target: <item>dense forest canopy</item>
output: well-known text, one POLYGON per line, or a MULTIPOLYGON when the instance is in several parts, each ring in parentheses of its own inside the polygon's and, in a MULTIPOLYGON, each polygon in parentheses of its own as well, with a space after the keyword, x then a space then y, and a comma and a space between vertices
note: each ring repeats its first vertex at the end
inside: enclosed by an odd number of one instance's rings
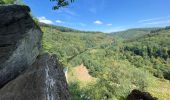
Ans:
POLYGON ((170 88, 168 87, 170 84, 167 80, 170 80, 170 32, 170 27, 163 28, 131 29, 126 31, 110 34, 100 33, 94 32, 88 33, 80 31, 76 31, 76 32, 66 28, 65 29, 57 27, 51 28, 48 26, 40 26, 44 32, 43 43, 44 50, 47 52, 57 54, 61 63, 68 68, 70 72, 77 66, 83 64, 88 68, 89 74, 97 79, 96 81, 91 83, 84 87, 82 87, 82 83, 74 79, 70 78, 69 82, 70 90, 74 100, 85 100, 90 98, 90 100, 97 99, 97 100, 106 98, 113 99, 124 100, 131 90, 135 88, 144 91, 148 91, 161 100, 170 96, 170 88), (160 92, 156 91, 157 87, 163 89, 162 85, 166 87, 167 91, 160 92), (141 35, 135 35, 139 33, 141 35))

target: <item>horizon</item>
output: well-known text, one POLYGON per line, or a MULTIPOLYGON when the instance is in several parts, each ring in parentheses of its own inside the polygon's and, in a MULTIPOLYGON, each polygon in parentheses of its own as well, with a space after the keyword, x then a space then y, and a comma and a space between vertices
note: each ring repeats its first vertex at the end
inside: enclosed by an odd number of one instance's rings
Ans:
POLYGON ((84 0, 74 0, 76 1, 68 6, 69 7, 62 8, 58 10, 52 10, 52 6, 56 3, 55 2, 51 2, 47 0, 42 2, 40 2, 33 0, 23 0, 26 5, 30 6, 32 15, 38 19, 40 23, 41 22, 54 25, 67 27, 72 28, 77 30, 88 31, 98 31, 106 33, 122 31, 129 29, 136 28, 143 28, 158 27, 162 27, 169 26, 170 24, 170 14, 168 10, 170 9, 170 1, 166 0, 163 2, 160 0, 155 1, 155 0, 149 0, 138 1, 132 0, 128 1, 120 0, 119 1, 115 0, 101 0, 100 2, 96 0, 91 0, 93 1, 88 2, 84 0))
POLYGON ((95 31, 91 30, 93 31, 83 30, 81 30, 74 28, 63 26, 51 24, 47 24, 47 23, 40 22, 40 23, 45 24, 50 26, 50 25, 58 27, 70 28, 71 29, 79 31, 92 32, 98 32, 111 34, 109 33, 115 33, 129 30, 138 29, 143 29, 156 28, 160 29, 163 28, 170 27, 168 26, 153 27, 137 27, 133 28, 132 26, 132 28, 128 28, 123 30, 113 31, 109 32, 95 31))

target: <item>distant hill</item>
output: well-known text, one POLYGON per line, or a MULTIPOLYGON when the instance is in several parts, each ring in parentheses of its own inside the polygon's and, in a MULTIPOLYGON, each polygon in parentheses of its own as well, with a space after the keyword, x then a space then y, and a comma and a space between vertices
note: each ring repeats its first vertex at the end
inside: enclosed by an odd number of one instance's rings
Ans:
POLYGON ((79 30, 74 29, 66 27, 61 26, 51 25, 39 22, 38 23, 40 27, 47 27, 58 30, 62 32, 79 32, 79 30))
POLYGON ((62 26, 52 25, 39 22, 38 23, 40 27, 47 27, 53 29, 58 30, 62 32, 78 32, 91 33, 103 33, 99 31, 83 31, 75 29, 62 26))
POLYGON ((123 31, 117 32, 113 32, 112 34, 113 36, 117 36, 122 38, 128 40, 143 36, 144 35, 148 34, 152 31, 159 29, 160 28, 133 28, 135 29, 130 29, 123 31))
POLYGON ((168 26, 164 28, 160 28, 155 30, 150 31, 150 33, 148 34, 142 35, 144 36, 134 38, 134 39, 124 41, 127 43, 127 42, 132 43, 141 43, 147 45, 153 45, 151 44, 155 43, 155 45, 162 47, 166 47, 170 48, 170 27, 168 26))
POLYGON ((166 66, 160 65, 159 66, 158 61, 154 62, 157 64, 155 66, 159 67, 160 70, 162 70, 164 78, 170 80, 170 67, 168 63, 169 62, 168 58, 170 58, 170 27, 165 27, 167 28, 163 28, 155 30, 151 32, 149 33, 151 34, 147 34, 141 37, 130 40, 124 41, 125 45, 125 51, 131 51, 133 54, 141 56, 146 57, 146 56, 153 59, 153 58, 158 59, 162 59, 162 62, 167 64, 166 66), (164 61, 165 59, 165 63, 164 61), (163 67, 160 67, 161 66, 163 67))

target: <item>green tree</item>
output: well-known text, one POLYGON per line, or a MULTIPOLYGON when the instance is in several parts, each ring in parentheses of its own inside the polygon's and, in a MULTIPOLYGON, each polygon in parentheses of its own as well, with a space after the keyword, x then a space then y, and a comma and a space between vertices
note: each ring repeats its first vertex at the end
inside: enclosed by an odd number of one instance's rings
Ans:
POLYGON ((1 0, 6 4, 14 4, 16 0, 1 0))
POLYGON ((0 0, 0 4, 4 4, 6 3, 2 0, 0 0))
POLYGON ((23 4, 22 0, 0 0, 0 4, 23 4))
POLYGON ((49 1, 56 2, 56 5, 54 6, 53 7, 54 10, 56 10, 62 7, 68 6, 70 3, 74 2, 74 0, 51 0, 49 1))
POLYGON ((169 48, 165 47, 163 49, 163 56, 164 60, 168 61, 167 60, 169 55, 168 54, 168 49, 169 48))

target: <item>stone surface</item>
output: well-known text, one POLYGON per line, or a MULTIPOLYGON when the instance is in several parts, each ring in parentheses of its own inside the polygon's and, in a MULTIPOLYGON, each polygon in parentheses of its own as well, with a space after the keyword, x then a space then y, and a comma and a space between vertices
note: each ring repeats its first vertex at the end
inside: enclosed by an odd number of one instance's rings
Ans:
POLYGON ((159 100, 156 98, 151 96, 151 94, 147 92, 142 92, 138 90, 133 90, 128 96, 126 100, 159 100))
POLYGON ((7 83, 18 76, 21 73, 30 65, 34 62, 36 58, 39 54, 40 48, 41 50, 41 45, 42 33, 40 29, 34 22, 32 18, 29 13, 30 11, 29 7, 25 6, 13 5, 2 5, 4 6, 0 6, 0 88, 1 88, 7 83))
POLYGON ((46 54, 39 56, 41 51, 41 47, 42 33, 40 29, 33 20, 29 13, 30 11, 29 7, 25 6, 13 5, 6 5, 0 6, 0 100, 71 100, 68 90, 66 79, 62 68, 60 64, 56 61, 56 57, 46 54))
POLYGON ((30 66, 28 70, 18 77, 12 81, 11 81, 0 90, 0 100, 70 100, 70 98, 67 86, 66 79, 64 74, 63 69, 60 64, 56 61, 56 57, 55 56, 51 56, 47 54, 45 54, 43 55, 38 57, 34 64, 31 66, 30 66))

